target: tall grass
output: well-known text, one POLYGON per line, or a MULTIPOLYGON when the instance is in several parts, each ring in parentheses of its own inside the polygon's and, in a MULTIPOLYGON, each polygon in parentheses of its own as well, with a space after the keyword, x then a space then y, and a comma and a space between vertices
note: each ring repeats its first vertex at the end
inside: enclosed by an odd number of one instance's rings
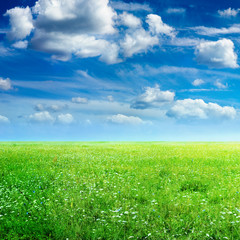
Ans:
POLYGON ((234 143, 229 144, 221 143, 1 143, 0 148, 0 239, 127 239, 240 239, 240 144, 234 143))

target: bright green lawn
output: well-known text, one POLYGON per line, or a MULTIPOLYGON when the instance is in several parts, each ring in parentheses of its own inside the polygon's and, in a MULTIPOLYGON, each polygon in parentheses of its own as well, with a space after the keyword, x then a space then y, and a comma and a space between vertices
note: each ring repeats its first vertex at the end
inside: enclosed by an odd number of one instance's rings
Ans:
POLYGON ((240 144, 236 143, 42 143, 0 143, 0 239, 125 239, 240 239, 240 144))

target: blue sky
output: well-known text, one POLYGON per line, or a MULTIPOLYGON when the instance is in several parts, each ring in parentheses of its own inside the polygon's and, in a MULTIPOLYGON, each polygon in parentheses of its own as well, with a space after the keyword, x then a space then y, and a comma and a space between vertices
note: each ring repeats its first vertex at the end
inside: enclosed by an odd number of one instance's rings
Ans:
POLYGON ((0 140, 96 140, 183 141, 190 140, 235 141, 240 140, 240 80, 238 56, 240 52, 240 4, 236 1, 202 1, 184 0, 152 1, 64 0, 13 0, 0 2, 0 140))

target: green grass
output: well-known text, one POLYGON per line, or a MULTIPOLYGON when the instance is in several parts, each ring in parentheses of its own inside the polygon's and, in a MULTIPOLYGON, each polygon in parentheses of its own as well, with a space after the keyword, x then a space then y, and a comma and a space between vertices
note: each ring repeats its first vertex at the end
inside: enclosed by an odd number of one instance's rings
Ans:
POLYGON ((0 143, 0 239, 122 239, 240 239, 240 144, 236 143, 109 143, 92 143, 88 142, 80 143, 0 143))

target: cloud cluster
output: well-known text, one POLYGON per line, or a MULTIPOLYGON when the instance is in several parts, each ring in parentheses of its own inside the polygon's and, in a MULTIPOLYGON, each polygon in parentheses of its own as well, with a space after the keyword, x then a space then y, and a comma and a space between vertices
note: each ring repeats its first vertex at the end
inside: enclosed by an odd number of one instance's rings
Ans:
POLYGON ((134 125, 139 124, 143 124, 144 122, 141 118, 133 116, 128 116, 121 114, 116 114, 118 115, 114 115, 110 117, 108 117, 108 121, 113 122, 111 123, 122 124, 130 124, 134 125))
MULTIPOLYGON (((16 7, 7 11, 5 15, 10 17, 10 21, 11 29, 7 36, 13 41, 18 40, 11 45, 16 48, 29 48, 48 53, 55 59, 65 61, 69 60, 73 55, 80 58, 99 57, 100 60, 109 64, 120 63, 124 58, 133 56, 135 54, 146 52, 154 46, 159 45, 159 40, 162 34, 170 37, 174 37, 174 29, 163 22, 160 16, 153 14, 147 16, 146 22, 149 26, 149 29, 143 28, 142 20, 130 13, 124 12, 118 16, 107 0, 90 0, 86 1, 82 0, 38 0, 31 10, 29 7, 23 8, 16 7), (118 31, 121 26, 127 27, 121 35, 118 31), (112 34, 118 34, 118 39, 112 34), (28 36, 32 33, 31 37, 28 36)), ((111 4, 122 11, 124 8, 128 11, 135 10, 150 10, 147 4, 128 4, 121 2, 116 2, 111 4)))
POLYGON ((166 24, 162 21, 161 17, 155 14, 148 14, 146 18, 146 23, 149 25, 147 30, 142 27, 142 23, 140 19, 130 14, 124 13, 121 16, 121 22, 126 26, 130 28, 126 33, 124 39, 120 41, 120 46, 124 54, 124 57, 131 57, 136 54, 146 52, 155 46, 159 45, 160 39, 163 35, 173 38, 175 35, 175 29, 166 24))
POLYGON ((170 110, 167 112, 167 116, 177 118, 179 119, 184 118, 197 118, 201 119, 216 118, 221 118, 232 119, 236 118, 237 113, 235 109, 232 107, 227 106, 223 107, 215 103, 206 103, 201 99, 195 99, 197 100, 189 99, 185 99, 183 100, 177 100, 170 110))
POLYGON ((235 9, 229 8, 228 9, 222 10, 218 10, 218 14, 222 17, 236 17, 239 12, 239 9, 235 9))
POLYGON ((206 65, 211 68, 238 68, 239 66, 237 63, 237 55, 234 51, 234 45, 232 41, 228 39, 221 39, 223 40, 213 41, 209 41, 200 43, 196 48, 195 53, 197 62, 200 64, 206 65))
POLYGON ((47 111, 42 111, 33 114, 29 116, 29 120, 32 122, 39 123, 52 123, 56 122, 64 124, 71 124, 74 120, 73 116, 70 114, 69 113, 65 114, 59 114, 56 119, 54 116, 53 116, 47 111))
POLYGON ((6 91, 11 89, 12 88, 11 84, 11 80, 8 78, 4 79, 0 77, 0 90, 5 90, 6 91))
POLYGON ((57 119, 58 121, 59 122, 63 124, 71 124, 74 120, 73 116, 72 115, 68 113, 69 114, 62 114, 58 115, 57 119))
POLYGON ((38 112, 33 114, 29 116, 29 119, 34 122, 44 123, 45 122, 54 122, 55 120, 53 116, 51 116, 51 115, 48 111, 44 111, 42 112, 38 112))
POLYGON ((149 108, 158 107, 164 104, 172 103, 174 100, 175 94, 174 92, 166 91, 161 91, 158 85, 153 88, 149 87, 147 87, 144 93, 136 98, 134 102, 132 103, 131 108, 140 109, 144 109, 149 108))
MULTIPOLYGON (((237 115, 237 111, 234 107, 226 106, 223 107, 215 103, 210 102, 208 103, 204 102, 204 100, 200 99, 191 99, 175 100, 175 93, 168 91, 161 91, 158 85, 153 88, 147 87, 144 93, 136 98, 130 108, 141 109, 146 109, 155 108, 164 109, 166 116, 171 118, 182 119, 187 119, 191 118, 200 119, 207 119, 211 118, 220 119, 235 119, 237 115)), ((195 86, 199 86, 205 83, 202 79, 196 79, 191 83, 195 86)), ((218 80, 213 84, 217 87, 223 89, 228 86, 223 84, 218 80)))
MULTIPOLYGON (((81 58, 100 56, 100 60, 110 63, 114 63, 119 62, 118 55, 118 48, 115 43, 110 42, 104 39, 105 35, 110 35, 116 32, 114 19, 116 18, 116 13, 109 5, 109 0, 90 0, 86 1, 82 0, 52 0, 38 0, 35 4, 31 11, 30 7, 22 8, 17 7, 7 11, 5 15, 10 17, 11 30, 8 34, 9 39, 14 40, 22 40, 29 36, 32 31, 34 32, 33 37, 28 45, 33 49, 49 53, 56 59, 65 61, 71 58, 72 54, 81 58)), ((27 46, 27 42, 19 42, 12 45, 18 48, 23 48, 27 46)))

